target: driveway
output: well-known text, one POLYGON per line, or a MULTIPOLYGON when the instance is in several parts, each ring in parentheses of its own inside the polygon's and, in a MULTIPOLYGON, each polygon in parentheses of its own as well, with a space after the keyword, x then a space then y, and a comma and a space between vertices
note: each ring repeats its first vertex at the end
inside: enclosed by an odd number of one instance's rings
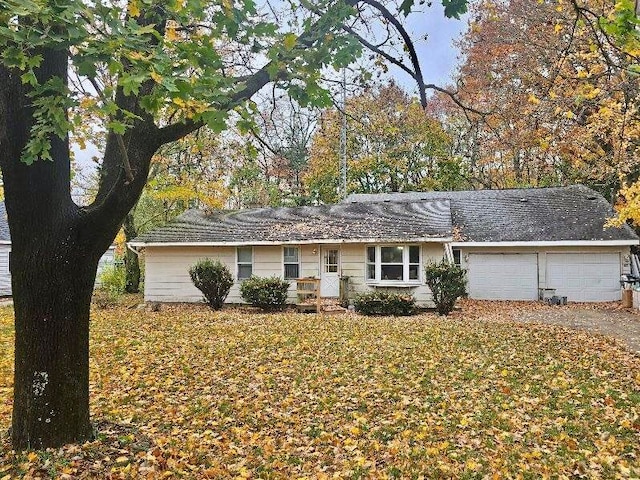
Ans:
MULTIPOLYGON (((517 302, 517 308, 507 308, 512 319, 516 321, 531 323, 545 323, 583 330, 615 338, 625 343, 632 352, 640 355, 640 311, 621 308, 618 303, 596 304, 570 304, 566 306, 549 306, 536 302, 517 302)), ((514 307, 513 302, 509 307, 514 307)))

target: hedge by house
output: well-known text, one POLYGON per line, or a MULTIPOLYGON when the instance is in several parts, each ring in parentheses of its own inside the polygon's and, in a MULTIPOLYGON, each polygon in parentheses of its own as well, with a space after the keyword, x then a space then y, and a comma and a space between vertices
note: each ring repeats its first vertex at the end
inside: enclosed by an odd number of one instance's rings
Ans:
POLYGON ((263 310, 270 311, 282 309, 286 303, 288 290, 290 283, 277 277, 261 277, 253 276, 241 283, 240 290, 241 296, 246 302, 263 310))
POLYGON ((366 315, 377 315, 406 316, 415 313, 415 298, 411 295, 379 291, 372 291, 357 295, 354 300, 354 307, 356 312, 366 315))

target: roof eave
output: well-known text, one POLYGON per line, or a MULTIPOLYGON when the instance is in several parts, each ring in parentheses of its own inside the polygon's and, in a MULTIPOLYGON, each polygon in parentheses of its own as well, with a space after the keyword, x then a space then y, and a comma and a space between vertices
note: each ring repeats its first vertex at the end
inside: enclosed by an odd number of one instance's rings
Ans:
POLYGON ((640 239, 626 239, 624 240, 573 240, 551 241, 499 241, 487 242, 459 241, 451 242, 451 247, 556 247, 595 246, 628 246, 640 244, 640 239))
POLYGON ((448 243, 452 241, 453 237, 409 237, 399 238, 394 238, 331 239, 290 240, 284 241, 230 241, 208 242, 144 242, 136 241, 128 242, 128 245, 134 248, 153 247, 214 247, 253 246, 301 245, 326 244, 331 244, 378 243, 448 243))

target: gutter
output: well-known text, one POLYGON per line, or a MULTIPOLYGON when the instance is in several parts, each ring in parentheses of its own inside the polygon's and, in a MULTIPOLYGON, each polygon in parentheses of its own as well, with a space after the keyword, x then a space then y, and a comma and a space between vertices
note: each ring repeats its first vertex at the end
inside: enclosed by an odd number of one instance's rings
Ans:
POLYGON ((552 241, 515 241, 493 242, 451 242, 450 247, 564 247, 587 246, 627 246, 640 244, 640 238, 633 240, 574 240, 552 241))
POLYGON ((244 241, 222 242, 139 242, 133 241, 126 244, 130 248, 159 247, 199 247, 264 246, 293 245, 305 245, 328 244, 333 245, 342 244, 365 243, 447 243, 453 241, 452 237, 420 237, 416 238, 374 238, 352 239, 326 239, 304 240, 270 241, 244 241))

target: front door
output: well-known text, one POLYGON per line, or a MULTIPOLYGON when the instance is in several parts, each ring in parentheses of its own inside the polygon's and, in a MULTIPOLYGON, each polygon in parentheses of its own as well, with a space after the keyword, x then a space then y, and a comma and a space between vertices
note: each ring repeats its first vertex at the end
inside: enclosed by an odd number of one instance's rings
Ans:
POLYGON ((321 297, 338 297, 340 292, 339 268, 340 252, 338 247, 322 247, 321 268, 321 297))

